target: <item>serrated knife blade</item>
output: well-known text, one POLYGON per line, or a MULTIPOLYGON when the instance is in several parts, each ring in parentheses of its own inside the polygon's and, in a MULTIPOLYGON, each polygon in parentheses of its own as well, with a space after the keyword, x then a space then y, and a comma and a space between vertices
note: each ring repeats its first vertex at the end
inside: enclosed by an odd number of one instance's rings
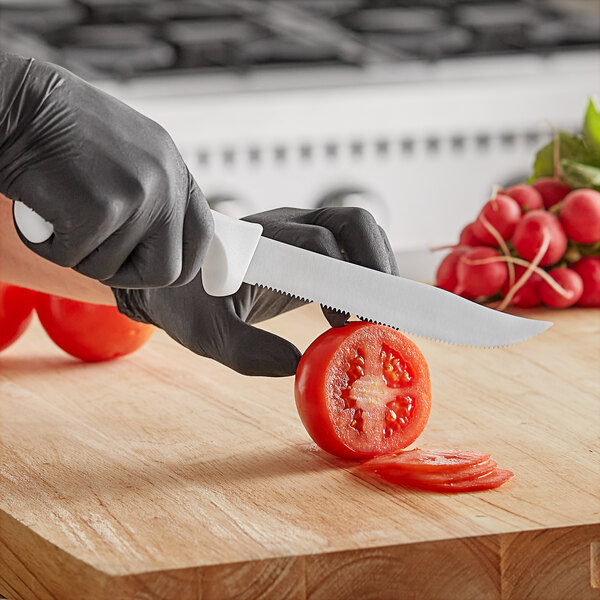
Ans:
MULTIPOLYGON (((240 279, 233 278, 235 286, 229 292, 224 288, 231 283, 228 268, 232 261, 220 260, 224 255, 222 246, 245 237, 255 249, 243 280, 247 284, 260 285, 342 311, 410 333, 449 343, 483 347, 498 347, 521 342, 542 332, 551 326, 551 322, 523 318, 496 311, 432 286, 400 277, 394 276, 322 255, 261 236, 259 226, 229 218, 212 211, 215 222, 215 238, 221 238, 215 245, 216 271, 226 278, 218 278, 214 293, 221 296, 230 294, 239 288, 241 276, 248 261, 241 263, 240 279)), ((32 242, 41 243, 53 234, 53 226, 22 203, 14 202, 13 215, 22 234, 32 242)), ((206 286, 208 255, 203 266, 203 282, 206 286)), ((239 254, 234 250, 233 263, 239 254)))
POLYGON ((244 278, 245 283, 262 286, 336 309, 413 334, 440 341, 470 346, 495 347, 508 345, 524 341, 542 332, 553 324, 549 322, 519 317, 494 310, 430 285, 377 271, 306 250, 267 238, 261 237, 244 278))

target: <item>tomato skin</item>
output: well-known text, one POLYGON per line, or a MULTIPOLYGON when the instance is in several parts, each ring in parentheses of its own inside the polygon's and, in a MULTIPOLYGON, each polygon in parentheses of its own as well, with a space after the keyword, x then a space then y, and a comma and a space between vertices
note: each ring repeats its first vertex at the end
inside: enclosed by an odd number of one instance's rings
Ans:
POLYGON ((294 387, 296 406, 300 417, 307 431, 313 440, 324 450, 337 456, 353 458, 346 446, 338 439, 333 430, 333 425, 326 410, 326 405, 323 401, 323 391, 327 386, 327 370, 322 367, 336 351, 341 343, 345 340, 349 332, 357 328, 357 324, 353 322, 343 327, 330 329, 314 341, 304 353, 297 368, 294 387))
POLYGON ((422 432, 428 419, 430 410, 430 387, 429 372, 424 358, 415 344, 400 333, 387 327, 360 321, 350 323, 344 327, 334 328, 327 331, 312 343, 301 358, 296 374, 295 383, 295 399, 299 415, 309 435, 324 450, 341 458, 362 459, 399 450, 411 444, 422 432), (336 358, 346 349, 361 340, 363 344, 372 344, 384 338, 394 340, 400 345, 408 360, 413 362, 412 366, 417 370, 422 382, 412 416, 405 429, 384 447, 376 444, 371 445, 366 441, 363 448, 352 447, 344 438, 347 429, 340 425, 332 408, 336 379, 336 358))
POLYGON ((26 289, 0 282, 0 352, 12 344, 25 332, 33 317, 33 310, 35 302, 36 292, 26 289))
POLYGON ((143 345, 154 332, 153 326, 134 321, 119 312, 117 307, 92 304, 40 293, 36 299, 36 309, 41 323, 52 340, 62 349, 69 354, 86 362, 97 362, 111 360, 132 353, 143 345))

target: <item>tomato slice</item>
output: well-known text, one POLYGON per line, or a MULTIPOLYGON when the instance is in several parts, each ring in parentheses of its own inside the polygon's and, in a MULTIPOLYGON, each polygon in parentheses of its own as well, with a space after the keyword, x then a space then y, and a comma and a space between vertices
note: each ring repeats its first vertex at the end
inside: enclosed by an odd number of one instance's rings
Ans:
POLYGON ((348 458, 365 458, 394 452, 411 444, 423 430, 428 419, 430 410, 430 378, 426 361, 417 346, 400 332, 387 327, 365 322, 353 322, 344 327, 330 329, 314 341, 304 354, 298 366, 295 383, 295 398, 300 417, 312 439, 323 449, 338 456, 348 458))
POLYGON ((479 464, 490 459, 491 455, 472 451, 444 450, 424 450, 416 449, 378 457, 364 463, 360 466, 367 470, 378 471, 386 469, 394 469, 398 471, 413 471, 435 473, 449 473, 479 464))
POLYGON ((394 483, 404 481, 415 482, 449 483, 471 479, 491 473, 498 466, 495 461, 489 459, 479 463, 448 471, 441 468, 437 471, 402 470, 393 467, 376 470, 377 474, 387 481, 394 483))
POLYGON ((414 449, 390 455, 377 457, 360 465, 364 470, 375 473, 388 483, 433 491, 444 492, 474 491, 495 488, 509 480, 514 474, 510 471, 497 468, 497 463, 491 459, 489 454, 470 451, 414 449))
POLYGON ((495 468, 491 471, 479 476, 457 481, 439 482, 415 479, 403 479, 388 482, 403 486, 419 488, 424 490, 441 492, 446 493, 476 491, 490 489, 498 487, 506 482, 514 476, 514 473, 508 470, 495 468))

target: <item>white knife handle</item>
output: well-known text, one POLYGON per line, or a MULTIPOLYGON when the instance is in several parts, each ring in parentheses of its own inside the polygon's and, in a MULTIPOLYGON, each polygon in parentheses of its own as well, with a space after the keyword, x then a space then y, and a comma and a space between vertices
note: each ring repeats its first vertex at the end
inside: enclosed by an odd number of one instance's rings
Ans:
POLYGON ((51 237, 54 231, 52 224, 48 222, 26 205, 19 201, 15 201, 13 205, 13 213, 15 222, 22 235, 28 240, 33 243, 42 243, 51 237))
POLYGON ((239 220, 211 210, 214 219, 215 231, 202 267, 202 283, 206 292, 214 296, 227 296, 235 293, 241 286, 257 246, 263 230, 262 225, 239 220))
MULTIPOLYGON (((236 292, 240 287, 257 246, 263 229, 261 225, 243 221, 229 217, 215 211, 211 211, 213 216, 215 226, 214 235, 202 266, 202 283, 206 292, 214 296, 227 296, 236 292)), ((32 243, 42 243, 51 237, 53 233, 53 226, 20 201, 15 201, 13 207, 14 220, 22 235, 32 243)))

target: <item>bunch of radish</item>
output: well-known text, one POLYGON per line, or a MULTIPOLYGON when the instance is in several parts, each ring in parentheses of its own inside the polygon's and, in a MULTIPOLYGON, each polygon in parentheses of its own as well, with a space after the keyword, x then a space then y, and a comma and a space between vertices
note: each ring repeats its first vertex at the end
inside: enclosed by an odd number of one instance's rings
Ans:
POLYGON ((592 189, 573 189, 558 180, 539 179, 531 185, 521 184, 497 192, 484 206, 475 221, 465 226, 460 235, 459 243, 442 261, 436 274, 436 284, 440 287, 470 299, 486 302, 499 300, 498 308, 502 310, 508 306, 533 307, 542 304, 556 308, 563 308, 577 304, 581 306, 600 306, 600 192, 592 189))
POLYGON ((600 115, 590 100, 581 138, 564 133, 556 134, 553 141, 537 153, 533 174, 528 183, 518 184, 506 189, 496 188, 474 221, 463 228, 458 242, 440 264, 436 276, 437 286, 472 300, 492 304, 502 311, 510 305, 523 308, 533 307, 543 304, 557 309, 573 306, 600 307, 600 115))

